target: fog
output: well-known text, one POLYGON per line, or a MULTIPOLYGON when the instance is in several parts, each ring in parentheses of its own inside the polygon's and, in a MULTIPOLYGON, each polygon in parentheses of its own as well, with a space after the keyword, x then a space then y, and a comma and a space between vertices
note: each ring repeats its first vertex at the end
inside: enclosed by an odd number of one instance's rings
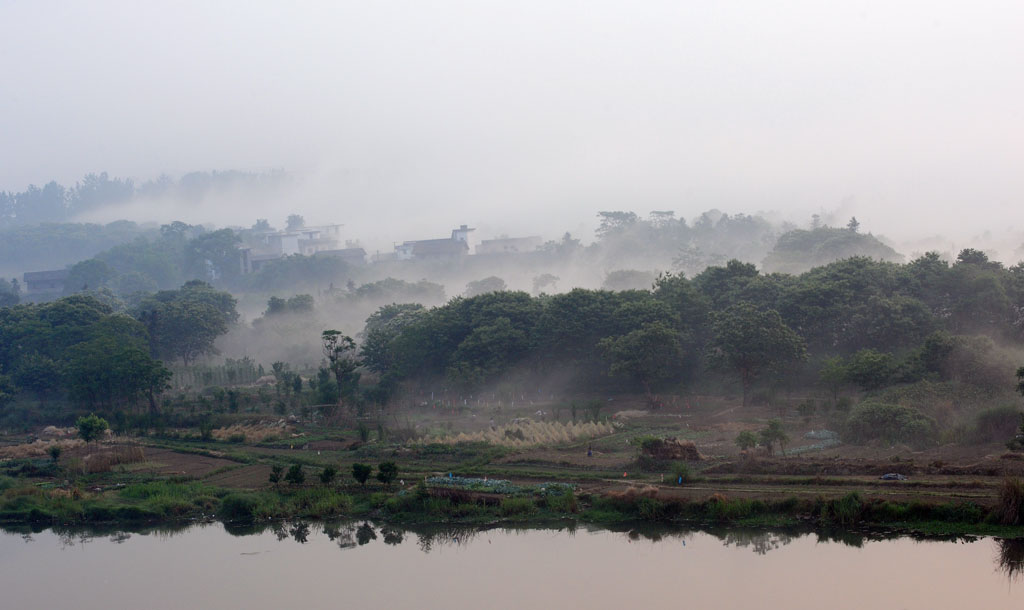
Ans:
POLYGON ((923 245, 920 250, 981 236, 1012 243, 1021 227, 1015 216, 1024 193, 1024 118, 1018 60, 1024 55, 1024 9, 1016 2, 850 2, 837 7, 816 2, 759 3, 595 2, 312 2, 294 6, 267 2, 79 3, 14 1, 0 6, 0 69, 6 92, 0 99, 0 191, 56 180, 70 184, 86 173, 104 171, 138 181, 200 169, 285 170, 297 177, 293 191, 262 199, 221 197, 202 205, 178 206, 172 201, 144 201, 109 214, 139 220, 248 224, 257 216, 277 221, 293 211, 313 222, 340 222, 371 251, 401 240, 445 236, 453 225, 470 223, 480 239, 502 234, 591 235, 597 209, 674 210, 688 219, 707 209, 768 214, 804 224, 813 212, 859 217, 864 230, 923 245))

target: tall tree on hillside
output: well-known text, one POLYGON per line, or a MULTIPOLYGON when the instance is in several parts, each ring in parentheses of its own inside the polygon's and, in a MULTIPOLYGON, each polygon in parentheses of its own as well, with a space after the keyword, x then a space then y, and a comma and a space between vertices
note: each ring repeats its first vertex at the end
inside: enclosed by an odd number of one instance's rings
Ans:
POLYGON ((149 333, 152 350, 155 356, 171 360, 180 358, 186 366, 201 355, 217 353, 213 343, 221 335, 225 334, 238 317, 234 298, 228 293, 218 291, 200 280, 187 283, 177 290, 161 291, 144 300, 135 311, 135 317, 144 324, 149 333))
POLYGON ((359 373, 355 371, 361 364, 356 357, 356 344, 352 338, 334 329, 323 331, 321 336, 323 352, 328 361, 328 367, 333 374, 339 390, 341 399, 353 397, 358 387, 359 373))
POLYGON ((748 404, 750 390, 755 380, 765 371, 778 369, 787 364, 798 362, 806 359, 806 349, 803 339, 785 324, 775 310, 761 310, 751 303, 741 302, 715 315, 712 327, 712 339, 710 343, 709 362, 714 368, 738 374, 741 380, 744 406, 748 404))

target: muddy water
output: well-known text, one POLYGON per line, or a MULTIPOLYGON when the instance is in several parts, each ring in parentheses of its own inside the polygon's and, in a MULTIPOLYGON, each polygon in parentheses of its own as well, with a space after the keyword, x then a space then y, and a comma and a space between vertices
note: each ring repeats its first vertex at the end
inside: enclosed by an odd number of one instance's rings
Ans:
POLYGON ((588 608, 783 608, 787 609, 892 608, 1024 608, 1024 579, 1016 579, 1024 549, 995 540, 917 541, 908 538, 873 539, 847 534, 832 540, 819 534, 732 530, 692 531, 612 531, 584 528, 493 530, 426 529, 404 530, 360 522, 344 524, 287 524, 255 531, 228 531, 220 524, 131 533, 47 531, 37 532, 0 531, 0 608, 244 608, 248 609, 315 608, 588 608))

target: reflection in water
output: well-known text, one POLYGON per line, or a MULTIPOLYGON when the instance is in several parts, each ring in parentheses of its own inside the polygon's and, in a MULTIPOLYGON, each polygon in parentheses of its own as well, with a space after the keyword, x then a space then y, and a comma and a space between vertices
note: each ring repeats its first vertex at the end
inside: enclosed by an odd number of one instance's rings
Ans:
POLYGON ((1007 578, 1010 582, 1016 581, 1024 572, 1024 540, 1020 539, 1001 539, 997 541, 998 555, 996 561, 998 570, 1005 574, 1007 578))
POLYGON ((710 527, 688 528, 626 523, 611 529, 569 522, 530 526, 475 527, 448 525, 399 525, 370 521, 314 521, 292 520, 240 527, 215 524, 123 530, 107 528, 57 528, 41 534, 32 528, 9 528, 0 537, 0 583, 10 607, 57 607, 71 602, 46 586, 46 579, 78 580, 66 590, 87 591, 91 602, 80 609, 126 607, 124 594, 161 601, 152 608, 219 606, 277 608, 295 602, 309 608, 330 607, 343 597, 352 607, 430 607, 451 610, 482 607, 511 608, 553 604, 597 609, 639 606, 663 607, 683 590, 694 607, 755 607, 766 589, 796 573, 809 576, 798 588, 772 588, 772 606, 791 609, 881 607, 1020 607, 1024 588, 1000 586, 1018 581, 1024 572, 1024 541, 986 540, 969 546, 902 539, 890 532, 710 527), (97 569, 133 576, 115 590, 102 585, 97 569), (272 585, 283 574, 297 584, 285 593, 272 585), (386 574, 401 573, 408 587, 390 587, 386 574), (194 588, 172 587, 168 582, 195 582, 194 588), (231 597, 203 598, 218 590, 231 597), (49 606, 41 601, 40 591, 51 598, 49 606), (530 584, 509 589, 509 582, 530 584))
POLYGON ((367 522, 365 522, 356 529, 356 539, 359 546, 367 544, 372 540, 376 540, 377 536, 372 526, 367 522))
POLYGON ((768 552, 789 544, 793 540, 792 536, 784 532, 762 530, 734 529, 729 531, 722 539, 725 546, 735 546, 739 548, 750 547, 757 555, 764 555, 768 552))
MULTIPOLYGON (((280 541, 291 539, 300 544, 308 543, 311 535, 323 534, 341 549, 357 548, 381 539, 385 545, 399 545, 413 537, 422 552, 429 553, 435 548, 465 546, 486 532, 497 531, 507 535, 542 530, 563 533, 572 538, 580 527, 589 532, 608 531, 622 534, 630 542, 643 541, 657 543, 669 539, 684 541, 698 533, 711 535, 728 547, 747 548, 759 556, 786 546, 794 540, 807 536, 815 536, 818 543, 835 543, 860 549, 866 542, 910 538, 924 540, 959 542, 974 542, 977 536, 937 536, 921 537, 889 531, 798 528, 751 528, 708 525, 697 527, 671 527, 649 523, 616 524, 604 527, 566 521, 529 525, 506 525, 495 527, 448 524, 400 525, 367 521, 314 521, 293 520, 268 522, 259 524, 223 524, 224 531, 235 537, 257 536, 269 531, 280 541)), ((111 525, 79 526, 0 525, 0 532, 20 535, 26 543, 34 541, 33 535, 49 529, 58 537, 61 548, 81 546, 96 539, 106 539, 118 544, 128 541, 134 535, 168 538, 187 532, 197 526, 207 526, 212 524, 183 523, 179 524, 136 527, 127 527, 111 525)), ((1024 540, 999 540, 998 565, 1011 578, 1024 574, 1024 540)))

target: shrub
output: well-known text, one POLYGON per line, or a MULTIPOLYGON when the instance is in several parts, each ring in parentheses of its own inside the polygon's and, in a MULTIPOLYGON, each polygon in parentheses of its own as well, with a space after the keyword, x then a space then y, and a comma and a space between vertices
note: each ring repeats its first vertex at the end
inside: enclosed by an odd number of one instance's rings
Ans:
POLYGON ((576 513, 578 510, 578 504, 577 499, 574 493, 569 492, 567 493, 547 496, 545 500, 548 508, 553 511, 561 513, 576 513))
POLYGON ((274 465, 269 476, 269 482, 270 482, 276 485, 282 480, 283 474, 283 467, 279 465, 274 465))
POLYGON ((397 476, 398 471, 397 466, 394 462, 389 461, 380 463, 378 467, 378 472, 376 476, 377 479, 386 486, 390 484, 397 476))
POLYGON ((1024 520, 1024 482, 1016 478, 1006 478, 1000 486, 997 505, 993 510, 993 515, 999 523, 1006 525, 1020 525, 1024 520))
POLYGON ((501 503, 500 507, 500 511, 503 516, 522 515, 530 514, 534 512, 536 508, 535 502, 529 498, 504 498, 501 503))
POLYGON ((301 485, 306 480, 300 464, 293 464, 286 473, 285 480, 289 483, 295 485, 301 485))
POLYGON ((829 501, 824 507, 822 517, 827 520, 831 520, 843 525, 850 525, 855 523, 859 520, 864 508, 864 504, 858 492, 852 492, 840 498, 829 501))
POLYGON ((645 497, 641 497, 636 502, 636 507, 637 513, 641 519, 652 521, 656 521, 663 518, 664 507, 663 503, 656 499, 645 497))
POLYGON ((323 469, 319 475, 320 482, 323 484, 328 485, 333 481, 337 474, 337 469, 332 465, 328 465, 323 469))
POLYGON ((360 463, 353 463, 352 468, 352 477, 360 483, 360 484, 365 486, 366 482, 369 478, 372 472, 372 466, 360 463))
POLYGON ((1015 435, 1021 422, 1021 411, 1015 406, 1003 406, 982 410, 975 416, 975 424, 972 437, 977 442, 1004 442, 1015 435))
POLYGON ((231 435, 226 439, 228 443, 233 443, 237 444, 244 443, 246 439, 245 435, 240 433, 236 433, 231 435))
POLYGON ((893 443, 906 443, 919 446, 928 444, 935 438, 936 428, 934 420, 913 408, 893 404, 873 403, 861 403, 851 411, 845 425, 844 440, 855 443, 863 443, 878 439, 893 443))
POLYGON ((736 445, 742 450, 748 450, 754 448, 758 443, 758 437, 753 431, 747 430, 743 430, 736 436, 735 441, 736 445))
POLYGON ((230 494, 221 499, 221 504, 220 513, 223 520, 230 521, 252 521, 257 504, 256 499, 247 494, 230 494))

